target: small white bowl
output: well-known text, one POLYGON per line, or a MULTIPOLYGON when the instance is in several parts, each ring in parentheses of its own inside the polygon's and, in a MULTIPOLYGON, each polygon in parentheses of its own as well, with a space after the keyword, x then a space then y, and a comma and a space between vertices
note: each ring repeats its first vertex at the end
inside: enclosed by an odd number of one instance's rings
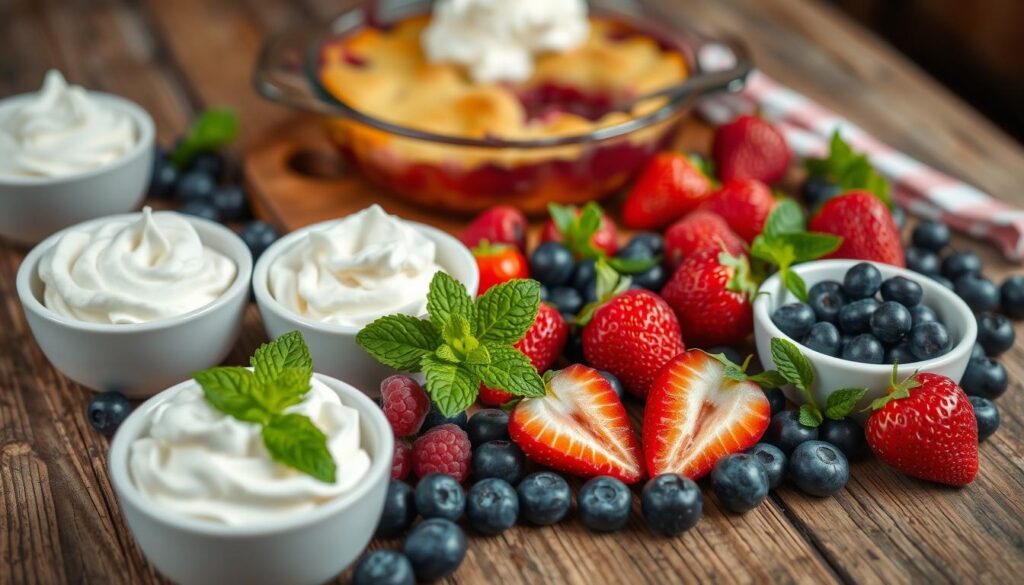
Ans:
POLYGON ((318 584, 335 577, 356 559, 369 543, 381 516, 389 479, 394 445, 393 433, 380 408, 360 391, 341 381, 316 373, 318 379, 338 394, 344 404, 357 410, 360 416, 360 443, 372 459, 366 477, 352 490, 314 509, 284 520, 239 526, 223 525, 166 510, 149 500, 132 482, 128 465, 130 447, 143 431, 154 408, 178 393, 191 382, 181 383, 158 394, 137 408, 123 423, 113 438, 109 455, 109 475, 127 524, 144 554, 158 571, 177 583, 219 585, 228 583, 263 584, 318 584))
POLYGON ((251 253, 239 236, 224 226, 198 217, 184 216, 195 229, 203 243, 234 261, 238 270, 235 280, 225 292, 212 303, 183 315, 137 324, 107 324, 79 321, 56 313, 42 304, 44 285, 38 274, 39 262, 67 231, 117 219, 140 217, 137 213, 95 219, 63 230, 51 236, 31 250, 19 267, 16 279, 17 292, 32 333, 43 352, 55 368, 69 378, 95 391, 117 390, 130 397, 146 397, 190 377, 193 372, 219 364, 230 352, 240 332, 248 299, 252 267, 251 253))
MULTIPOLYGON (((766 368, 774 367, 769 344, 773 337, 781 337, 795 342, 814 367, 815 379, 811 392, 822 409, 832 391, 847 387, 865 387, 869 390, 858 406, 858 410, 885 394, 889 386, 892 370, 892 364, 867 364, 845 360, 815 351, 786 336, 771 320, 770 314, 780 306, 797 300, 794 295, 784 288, 777 273, 763 283, 753 306, 755 338, 759 358, 766 368)), ((883 280, 899 275, 920 283, 923 293, 922 303, 933 309, 948 329, 953 346, 949 352, 936 358, 899 365, 897 376, 901 379, 918 371, 939 374, 959 382, 967 366, 977 333, 976 320, 970 308, 954 293, 926 276, 895 266, 872 262, 881 272, 883 280)), ((816 283, 825 280, 833 280, 841 283, 847 270, 862 261, 854 260, 822 260, 797 265, 792 269, 805 280, 808 289, 816 283)), ((782 388, 789 400, 801 405, 806 401, 802 393, 791 385, 782 388)))
MULTIPOLYGON (((254 295, 268 336, 273 339, 294 330, 300 331, 305 339, 317 368, 326 374, 344 380, 372 396, 378 395, 381 380, 396 372, 369 355, 356 343, 356 335, 362 327, 325 323, 308 319, 297 314, 274 299, 269 289, 269 267, 283 254, 306 238, 310 231, 323 229, 341 220, 337 219, 310 225, 295 231, 277 241, 264 252, 256 263, 253 276, 254 295)), ((438 264, 449 274, 464 284, 470 295, 475 297, 479 284, 479 271, 473 255, 460 241, 439 229, 423 224, 407 221, 408 225, 412 226, 436 244, 438 264)))
MULTIPOLYGON (((33 244, 65 227, 95 218, 132 211, 138 208, 145 196, 152 169, 155 134, 154 121, 145 110, 133 102, 111 94, 89 91, 89 97, 107 106, 123 112, 131 118, 136 131, 136 143, 126 154, 112 163, 90 171, 57 177, 28 177, 0 175, 0 236, 24 244, 33 244)), ((7 112, 37 95, 30 92, 0 100, 0 119, 4 118, 7 112)))

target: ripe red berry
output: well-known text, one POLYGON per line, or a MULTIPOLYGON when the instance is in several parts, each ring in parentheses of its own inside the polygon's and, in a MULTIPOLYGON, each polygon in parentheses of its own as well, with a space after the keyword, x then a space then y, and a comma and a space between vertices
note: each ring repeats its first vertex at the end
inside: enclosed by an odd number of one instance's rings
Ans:
POLYGON ((431 473, 442 473, 450 475, 460 482, 464 481, 469 473, 472 454, 470 441, 466 432, 454 424, 445 424, 433 428, 416 440, 413 446, 413 468, 416 476, 421 478, 431 473))
POLYGON ((430 408, 429 398, 417 382, 407 375, 392 375, 381 382, 381 407, 393 430, 395 436, 400 438, 417 434, 430 408))
POLYGON ((395 442, 393 459, 391 471, 391 479, 398 480, 406 480, 412 467, 412 448, 410 444, 402 440, 396 440, 395 442))

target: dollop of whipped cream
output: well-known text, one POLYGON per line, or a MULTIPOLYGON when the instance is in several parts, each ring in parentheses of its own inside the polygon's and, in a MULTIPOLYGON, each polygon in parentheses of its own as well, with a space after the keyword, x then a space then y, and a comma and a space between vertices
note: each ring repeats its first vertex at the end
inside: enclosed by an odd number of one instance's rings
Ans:
POLYGON ((314 377, 308 392, 302 401, 283 412, 305 414, 327 437, 327 445, 337 467, 336 483, 329 484, 273 461, 261 440, 261 425, 243 421, 217 411, 206 400, 199 384, 194 382, 153 410, 148 429, 130 445, 129 470, 134 485, 156 505, 194 517, 230 525, 250 524, 284 518, 316 507, 352 489, 362 481, 370 466, 370 457, 360 445, 360 412, 343 404, 337 394, 314 377))
POLYGON ((121 158, 136 144, 137 130, 132 120, 125 112, 115 109, 91 96, 80 86, 68 85, 61 73, 51 69, 46 75, 42 88, 32 99, 27 100, 0 120, 0 174, 20 176, 60 177, 88 171, 108 165, 121 158))
POLYGON ((421 41, 428 60, 432 62, 454 62, 466 67, 474 80, 483 83, 524 81, 532 75, 535 55, 546 52, 565 52, 577 47, 586 40, 589 30, 586 0, 438 0, 434 5, 431 21, 424 31, 421 41))
POLYGON ((96 323, 128 324, 146 322, 183 314, 207 305, 219 297, 235 280, 237 269, 235 262, 203 244, 197 232, 183 216, 174 212, 153 213, 147 206, 140 216, 102 222, 92 227, 68 231, 40 260, 39 275, 44 284, 44 304, 51 310, 69 318, 96 323))
POLYGON ((341 325, 363 326, 384 315, 396 313, 418 316, 426 312, 426 296, 430 282, 436 272, 443 269, 436 263, 436 247, 434 242, 399 218, 388 214, 379 206, 375 204, 326 227, 314 230, 274 261, 269 268, 269 286, 272 296, 285 307, 301 316, 312 320, 341 325))

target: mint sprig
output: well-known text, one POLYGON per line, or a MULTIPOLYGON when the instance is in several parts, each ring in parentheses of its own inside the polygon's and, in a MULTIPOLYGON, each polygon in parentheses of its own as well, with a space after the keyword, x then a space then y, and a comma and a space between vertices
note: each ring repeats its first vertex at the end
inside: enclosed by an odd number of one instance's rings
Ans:
POLYGON ((604 260, 620 274, 638 274, 646 271, 662 261, 660 257, 648 258, 620 258, 608 255, 605 251, 593 245, 593 236, 600 229, 603 214, 600 206, 593 202, 589 202, 580 209, 575 207, 550 203, 548 208, 551 218, 562 237, 562 244, 579 259, 604 260))
POLYGON ((776 368, 783 378, 803 393, 807 402, 800 407, 799 414, 799 422, 805 426, 816 427, 820 425, 823 420, 823 414, 811 391, 814 380, 814 373, 812 365, 795 344, 783 338, 776 337, 771 339, 770 346, 770 352, 776 368))
POLYGON ((356 336, 357 343, 372 356, 383 364, 399 370, 425 373, 427 393, 443 415, 449 417, 465 410, 476 400, 481 384, 519 396, 540 397, 545 395, 544 383, 528 358, 512 345, 522 338, 536 319, 540 301, 540 284, 534 280, 516 279, 491 287, 474 302, 462 284, 444 272, 437 272, 431 281, 427 297, 428 319, 420 319, 405 315, 384 316, 364 327, 356 336))
POLYGON ((326 483, 336 483, 336 465, 327 446, 327 438, 307 416, 295 413, 285 413, 284 409, 299 403, 308 392, 313 371, 310 353, 300 333, 296 331, 283 335, 276 340, 259 347, 251 359, 252 370, 242 367, 216 367, 195 373, 193 377, 203 389, 205 399, 218 411, 243 421, 261 425, 261 436, 269 454, 274 461, 302 472, 326 483))
POLYGON ((721 363, 725 366, 724 376, 729 379, 742 382, 747 381, 755 383, 764 388, 776 388, 785 384, 786 380, 777 370, 766 370, 757 374, 747 374, 746 371, 754 355, 748 355, 742 364, 736 364, 728 359, 723 353, 712 354, 703 350, 700 350, 721 363))
POLYGON ((892 203, 889 193, 890 187, 888 181, 874 169, 866 155, 855 152, 849 144, 844 141, 837 129, 832 135, 829 154, 825 159, 809 158, 805 160, 805 167, 811 177, 821 177, 838 186, 842 191, 857 190, 864 190, 872 193, 892 209, 892 203))
POLYGON ((842 242, 842 238, 831 234, 807 232, 805 218, 799 206, 792 199, 782 199, 777 203, 767 219, 763 232, 754 239, 751 248, 751 255, 760 260, 778 266, 779 273, 785 287, 789 290, 800 300, 806 302, 808 297, 806 284, 800 276, 791 270, 792 265, 823 257, 837 250, 842 242))
POLYGON ((194 120, 183 139, 170 155, 171 162, 180 169, 185 168, 199 153, 216 150, 232 142, 238 136, 239 121, 237 113, 233 109, 220 108, 205 110, 194 120))

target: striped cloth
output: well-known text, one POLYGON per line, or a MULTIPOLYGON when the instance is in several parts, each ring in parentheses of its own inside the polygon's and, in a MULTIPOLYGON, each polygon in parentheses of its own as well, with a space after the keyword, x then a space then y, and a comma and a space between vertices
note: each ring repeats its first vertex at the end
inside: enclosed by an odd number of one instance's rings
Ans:
MULTIPOLYGON (((879 141, 852 123, 803 95, 781 85, 756 69, 749 77, 746 86, 738 93, 720 95, 704 99, 698 107, 702 115, 714 124, 724 123, 743 113, 758 111, 781 131, 794 153, 799 157, 823 157, 827 155, 829 140, 836 129, 854 149, 867 155, 876 169, 890 180, 892 196, 895 202, 917 216, 941 220, 952 228, 974 237, 991 241, 1011 260, 1021 262, 1024 258, 1024 212, 992 197, 976 188, 929 167, 879 141)), ((722 57, 721 53, 711 55, 716 61, 722 57)), ((706 55, 701 55, 702 66, 705 62, 706 55)))

